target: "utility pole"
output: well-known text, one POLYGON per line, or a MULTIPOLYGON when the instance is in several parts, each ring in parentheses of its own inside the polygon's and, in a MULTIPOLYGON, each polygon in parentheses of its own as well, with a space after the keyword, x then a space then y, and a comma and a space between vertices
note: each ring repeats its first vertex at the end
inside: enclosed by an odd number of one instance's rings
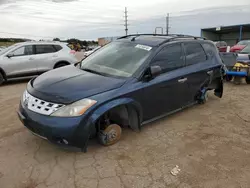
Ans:
POLYGON ((125 28, 125 33, 127 37, 128 34, 128 13, 127 15, 128 11, 127 13, 127 7, 125 7, 125 26, 124 24, 125 28))
POLYGON ((166 19, 166 33, 168 36, 169 32, 169 27, 170 29, 169 24, 169 14, 168 12, 166 19))

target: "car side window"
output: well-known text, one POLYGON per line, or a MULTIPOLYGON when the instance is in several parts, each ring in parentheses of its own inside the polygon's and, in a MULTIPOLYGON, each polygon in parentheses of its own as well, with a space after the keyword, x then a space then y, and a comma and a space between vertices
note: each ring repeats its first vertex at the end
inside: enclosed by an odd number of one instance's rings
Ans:
POLYGON ((54 45, 54 47, 56 50, 56 52, 61 50, 63 48, 59 45, 54 45))
POLYGON ((208 43, 203 43, 202 45, 208 58, 211 59, 211 57, 213 57, 215 53, 219 53, 217 48, 212 44, 208 43))
POLYGON ((28 45, 30 46, 24 46, 19 48, 14 51, 13 50, 13 55, 16 56, 21 56, 32 55, 33 53, 33 49, 32 45, 28 45))
POLYGON ((52 46, 54 45, 37 45, 35 46, 36 48, 36 54, 39 54, 52 53, 56 52, 56 49, 52 46))
POLYGON ((162 72, 168 72, 182 67, 185 65, 183 55, 182 47, 180 43, 179 44, 175 44, 164 47, 155 57, 151 65, 155 66, 156 65, 160 66, 162 68, 162 72))
POLYGON ((207 57, 200 43, 186 43, 184 44, 186 55, 186 64, 187 66, 199 63, 205 61, 206 61, 207 57))
POLYGON ((32 55, 33 53, 33 46, 31 45, 27 46, 25 46, 25 55, 32 55))

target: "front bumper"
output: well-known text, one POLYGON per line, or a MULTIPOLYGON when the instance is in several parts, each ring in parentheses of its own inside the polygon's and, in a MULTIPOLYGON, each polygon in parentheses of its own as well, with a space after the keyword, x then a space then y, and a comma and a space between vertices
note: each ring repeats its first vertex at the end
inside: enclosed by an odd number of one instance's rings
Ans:
POLYGON ((62 117, 55 117, 42 115, 29 110, 24 106, 20 103, 19 108, 17 113, 20 120, 23 124, 26 127, 34 134, 55 144, 61 147, 66 148, 78 148, 82 149, 86 152, 87 145, 91 132, 92 126, 86 121, 84 117, 68 117, 70 118, 62 117))

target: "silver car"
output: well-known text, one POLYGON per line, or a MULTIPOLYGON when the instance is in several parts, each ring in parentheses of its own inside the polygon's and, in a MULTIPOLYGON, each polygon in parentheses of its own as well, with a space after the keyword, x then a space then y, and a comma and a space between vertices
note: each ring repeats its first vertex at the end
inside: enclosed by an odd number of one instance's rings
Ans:
POLYGON ((5 49, 0 52, 0 85, 5 81, 11 78, 23 77, 28 76, 38 75, 49 70, 67 65, 76 63, 77 61, 75 55, 75 51, 73 51, 68 47, 66 43, 56 42, 25 42, 23 43, 18 43, 9 47, 5 49))

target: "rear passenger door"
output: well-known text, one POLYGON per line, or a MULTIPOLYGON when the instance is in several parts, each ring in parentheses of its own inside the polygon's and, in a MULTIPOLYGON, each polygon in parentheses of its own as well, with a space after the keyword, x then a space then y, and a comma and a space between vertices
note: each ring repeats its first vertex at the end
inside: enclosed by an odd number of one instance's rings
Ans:
POLYGON ((199 91, 204 85, 204 84, 209 83, 210 79, 213 74, 213 67, 212 63, 207 56, 202 46, 199 42, 185 42, 184 45, 185 57, 186 65, 187 79, 188 89, 187 94, 189 95, 189 99, 190 101, 194 101, 196 96, 199 91))
POLYGON ((57 50, 54 46, 54 45, 41 44, 39 45, 35 45, 36 60, 36 64, 38 73, 40 73, 53 69, 55 62, 54 62, 57 57, 57 53, 56 55, 57 50))

